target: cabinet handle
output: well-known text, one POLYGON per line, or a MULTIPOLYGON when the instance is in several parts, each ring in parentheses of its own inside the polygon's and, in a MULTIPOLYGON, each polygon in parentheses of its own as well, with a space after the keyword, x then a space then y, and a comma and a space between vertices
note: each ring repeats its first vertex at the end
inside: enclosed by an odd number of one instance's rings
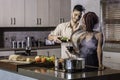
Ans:
POLYGON ((37 17, 37 24, 38 26, 38 21, 39 21, 37 17))
POLYGON ((62 23, 62 18, 60 18, 60 23, 62 23))
POLYGON ((47 53, 48 58, 50 55, 48 50, 47 53))
POLYGON ((11 17, 11 26, 13 23, 13 19, 11 17))
POLYGON ((63 22, 65 22, 64 18, 63 17, 63 22))
POLYGON ((39 18, 39 25, 41 25, 41 18, 39 18))
POLYGON ((110 57, 104 57, 107 58, 112 58, 110 57))
POLYGON ((14 18, 14 26, 16 23, 16 18, 14 18))

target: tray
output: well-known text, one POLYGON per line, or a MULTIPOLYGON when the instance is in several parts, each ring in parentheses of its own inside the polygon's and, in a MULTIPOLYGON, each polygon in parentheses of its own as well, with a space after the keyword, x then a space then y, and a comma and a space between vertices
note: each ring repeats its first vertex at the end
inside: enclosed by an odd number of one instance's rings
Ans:
POLYGON ((0 68, 8 70, 17 72, 18 70, 18 68, 27 67, 48 67, 46 68, 54 67, 54 63, 52 62, 39 63, 33 62, 19 61, 12 61, 5 59, 1 60, 0 61, 0 68))
POLYGON ((2 62, 8 62, 21 64, 29 64, 33 62, 21 61, 14 61, 6 59, 2 59, 4 60, 0 60, 2 62))

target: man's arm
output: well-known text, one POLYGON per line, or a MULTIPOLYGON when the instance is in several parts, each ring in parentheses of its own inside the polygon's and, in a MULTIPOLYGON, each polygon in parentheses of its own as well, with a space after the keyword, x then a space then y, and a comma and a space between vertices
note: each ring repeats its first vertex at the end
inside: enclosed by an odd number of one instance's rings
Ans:
POLYGON ((61 31, 60 26, 61 28, 60 23, 55 29, 55 30, 51 32, 48 36, 48 39, 51 40, 52 40, 58 43, 61 43, 61 41, 57 38, 61 37, 61 31))

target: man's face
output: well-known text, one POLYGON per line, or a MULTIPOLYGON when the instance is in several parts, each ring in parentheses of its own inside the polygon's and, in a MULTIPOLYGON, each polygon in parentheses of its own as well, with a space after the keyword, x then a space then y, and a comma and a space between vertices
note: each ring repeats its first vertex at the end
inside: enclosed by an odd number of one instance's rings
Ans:
POLYGON ((83 13, 77 10, 74 10, 72 13, 71 17, 73 22, 75 23, 79 21, 81 17, 82 14, 83 13))

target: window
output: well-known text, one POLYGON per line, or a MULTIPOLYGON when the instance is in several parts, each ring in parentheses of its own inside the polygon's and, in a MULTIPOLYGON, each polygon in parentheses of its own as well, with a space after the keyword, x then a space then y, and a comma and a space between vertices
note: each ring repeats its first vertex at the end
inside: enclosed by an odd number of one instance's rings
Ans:
POLYGON ((105 47, 114 48, 120 48, 120 0, 103 0, 101 1, 102 5, 102 11, 103 21, 104 29, 103 27, 104 32, 103 30, 104 33, 105 39, 105 47))

